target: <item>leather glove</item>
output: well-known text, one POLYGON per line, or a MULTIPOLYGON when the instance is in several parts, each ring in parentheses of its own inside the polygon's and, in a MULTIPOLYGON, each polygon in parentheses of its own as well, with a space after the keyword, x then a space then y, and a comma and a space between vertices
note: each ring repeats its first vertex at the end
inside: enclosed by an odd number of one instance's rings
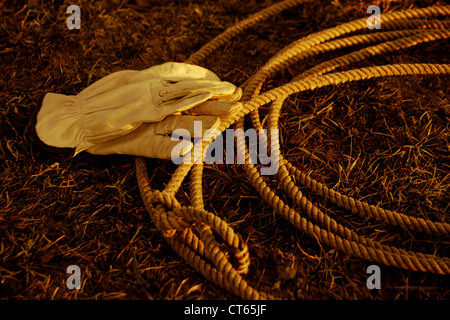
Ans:
MULTIPOLYGON (((189 121, 194 122, 192 117, 164 122, 154 126, 148 123, 162 121, 165 117, 185 111, 191 115, 217 116, 226 114, 242 106, 237 100, 241 97, 242 91, 229 82, 221 81, 213 72, 198 66, 182 63, 169 62, 140 71, 126 70, 113 73, 101 79, 74 96, 50 93, 45 95, 37 117, 36 132, 41 141, 48 145, 61 148, 76 148, 76 153, 86 150, 95 154, 103 154, 122 153, 160 158, 167 158, 165 151, 160 156, 158 144, 150 143, 147 139, 154 138, 161 143, 167 142, 164 136, 173 130, 175 124, 182 124, 186 127, 189 121), (137 145, 146 144, 146 152, 134 147, 130 143, 137 145), (121 140, 116 139, 134 132, 134 134, 121 140), (170 129, 163 130, 164 126, 171 124, 170 129), (116 149, 112 140, 116 140, 116 149)), ((211 119, 202 117, 201 121, 206 121, 205 130, 210 126, 215 126, 218 118, 211 119)))
POLYGON ((159 122, 151 123, 145 123, 135 130, 123 136, 92 146, 85 151, 97 155, 123 154, 162 159, 166 160, 179 158, 188 153, 193 147, 191 140, 173 139, 169 135, 173 133, 173 136, 181 135, 177 132, 182 132, 190 138, 201 138, 206 130, 214 128, 220 124, 220 120, 218 117, 208 116, 172 115, 159 122), (195 127, 199 123, 195 121, 201 121, 201 130, 195 127), (186 131, 177 131, 181 129, 186 131))

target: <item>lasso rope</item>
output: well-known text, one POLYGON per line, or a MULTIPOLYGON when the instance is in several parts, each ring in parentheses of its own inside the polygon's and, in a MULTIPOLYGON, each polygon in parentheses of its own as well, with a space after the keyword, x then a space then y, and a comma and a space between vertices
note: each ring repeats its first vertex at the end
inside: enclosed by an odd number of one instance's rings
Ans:
MULTIPOLYGON (((449 25, 448 20, 429 20, 438 16, 449 16, 450 6, 437 6, 426 8, 392 12, 383 14, 383 32, 345 36, 367 28, 366 17, 309 35, 290 44, 274 56, 244 84, 243 107, 222 121, 219 131, 223 131, 230 126, 243 129, 245 115, 249 115, 254 129, 263 129, 257 109, 270 103, 266 129, 279 129, 278 122, 283 102, 291 95, 308 90, 315 90, 321 87, 390 76, 450 74, 450 64, 401 64, 370 67, 330 73, 335 70, 372 57, 419 44, 449 38, 450 32, 444 29, 449 25), (371 46, 327 61, 301 73, 288 83, 261 94, 261 88, 266 81, 290 65, 322 53, 362 44, 371 46)), ((228 224, 212 213, 204 210, 202 182, 203 163, 197 160, 205 155, 206 149, 216 137, 210 134, 200 141, 202 149, 200 154, 192 153, 190 163, 182 163, 177 167, 165 189, 161 191, 151 189, 145 159, 136 158, 136 172, 141 194, 147 210, 156 226, 162 233, 166 240, 184 260, 209 280, 244 299, 260 299, 275 298, 250 286, 241 275, 247 273, 250 260, 247 246, 228 224), (186 176, 190 172, 190 206, 181 206, 175 196, 186 176), (215 240, 217 234, 223 241, 215 240)), ((350 255, 378 263, 416 271, 450 274, 450 258, 404 250, 369 239, 342 225, 322 211, 305 197, 299 189, 299 184, 308 188, 314 193, 340 206, 362 216, 411 231, 448 238, 450 234, 450 224, 418 218, 384 209, 339 193, 310 177, 283 157, 278 146, 271 151, 279 162, 276 176, 279 188, 289 195, 295 207, 288 206, 263 179, 255 166, 249 162, 249 154, 245 143, 238 143, 237 148, 245 154, 247 164, 241 165, 248 179, 268 205, 298 229, 328 246, 338 249, 350 255)), ((276 4, 246 19, 222 33, 191 56, 186 63, 198 64, 214 51, 248 28, 282 11, 305 2, 301 0, 287 0, 276 4)), ((272 138, 270 133, 275 131, 267 130, 268 137, 260 130, 262 137, 269 145, 272 138)))

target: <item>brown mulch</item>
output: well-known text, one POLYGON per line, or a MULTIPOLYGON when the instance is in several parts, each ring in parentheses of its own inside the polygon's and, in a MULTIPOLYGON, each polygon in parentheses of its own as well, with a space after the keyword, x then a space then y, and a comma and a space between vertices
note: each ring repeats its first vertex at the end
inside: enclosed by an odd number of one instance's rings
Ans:
MULTIPOLYGON (((276 2, 272 0, 256 1, 218 0, 196 1, 118 0, 76 1, 81 9, 81 30, 69 30, 66 25, 68 1, 0 1, 0 62, 0 237, 0 299, 236 299, 233 295, 212 284, 181 260, 163 239, 146 212, 137 187, 133 156, 95 156, 85 153, 72 157, 70 153, 53 153, 41 148, 32 139, 32 119, 43 95, 48 92, 75 94, 93 82, 115 71, 126 69, 142 69, 168 61, 183 61, 211 39, 240 20, 276 2), (82 289, 70 291, 66 286, 68 265, 81 266, 82 289)), ((449 75, 428 77, 402 77, 354 83, 298 94, 288 99, 280 120, 282 150, 286 157, 313 177, 343 193, 401 213, 449 223, 450 184, 449 75)), ((205 207, 228 221, 248 243, 252 261, 250 274, 246 278, 257 288, 286 299, 450 299, 448 277, 382 266, 382 290, 368 290, 366 269, 370 264, 323 245, 300 232, 280 217, 275 215, 234 165, 204 166, 205 207)), ((365 11, 370 4, 379 4, 383 12, 444 3, 440 1, 344 1, 316 1, 282 13, 249 30, 232 41, 221 51, 208 58, 203 64, 224 79, 240 85, 282 47, 303 36, 354 19, 368 16, 365 11)), ((312 201, 340 223, 376 240, 406 249, 450 257, 449 240, 414 234, 365 219, 339 208, 304 190, 312 201)), ((399 51, 392 55, 373 58, 363 65, 416 62, 449 63, 449 41, 439 41, 399 51)), ((175 166, 169 162, 148 160, 153 188, 163 188, 175 166)), ((329 59, 332 55, 316 58, 299 67, 303 69, 329 59)), ((290 75, 282 74, 267 85, 273 86, 290 75)), ((179 195, 185 197, 189 187, 184 185, 179 195)))

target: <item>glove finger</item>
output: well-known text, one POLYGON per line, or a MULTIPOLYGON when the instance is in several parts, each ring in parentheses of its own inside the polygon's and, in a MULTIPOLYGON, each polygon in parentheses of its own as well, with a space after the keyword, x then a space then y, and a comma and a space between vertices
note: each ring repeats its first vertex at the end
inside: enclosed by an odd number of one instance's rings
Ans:
POLYGON ((98 80, 79 93, 80 97, 91 96, 95 96, 106 92, 111 91, 128 84, 164 77, 174 83, 184 80, 203 79, 208 79, 214 81, 221 81, 212 71, 199 66, 182 63, 170 62, 159 65, 153 66, 147 69, 139 71, 137 70, 125 70, 114 72, 98 80))
POLYGON ((185 63, 175 62, 167 62, 162 64, 153 66, 147 69, 141 71, 144 77, 159 77, 157 78, 163 77, 167 78, 172 79, 177 82, 183 79, 201 79, 220 80, 218 76, 211 71, 205 68, 195 65, 185 63))
POLYGON ((235 90, 231 95, 227 96, 216 97, 216 100, 221 101, 239 101, 242 96, 243 93, 241 88, 237 87, 235 87, 235 90))
POLYGON ((242 108, 242 103, 235 101, 219 101, 209 100, 201 104, 186 111, 188 114, 197 115, 209 115, 218 116, 225 115, 242 108))
POLYGON ((197 95, 201 93, 208 92, 211 94, 211 98, 216 98, 230 96, 235 92, 236 88, 232 83, 224 81, 202 80, 182 80, 182 81, 169 85, 162 90, 160 92, 161 99, 164 101, 168 101, 184 97, 193 95, 197 95))
POLYGON ((220 124, 220 119, 216 117, 210 116, 177 115, 173 115, 166 118, 164 120, 157 123, 154 123, 155 127, 155 133, 159 135, 175 134, 183 136, 187 129, 187 131, 191 137, 202 137, 205 131, 212 128, 217 128, 220 124))
POLYGON ((154 123, 142 124, 138 129, 137 129, 130 133, 121 137, 90 147, 86 151, 92 154, 98 155, 123 154, 168 160, 172 158, 172 153, 174 158, 182 156, 189 152, 193 147, 192 142, 187 140, 176 140, 172 141, 171 137, 157 134, 155 132, 154 123))

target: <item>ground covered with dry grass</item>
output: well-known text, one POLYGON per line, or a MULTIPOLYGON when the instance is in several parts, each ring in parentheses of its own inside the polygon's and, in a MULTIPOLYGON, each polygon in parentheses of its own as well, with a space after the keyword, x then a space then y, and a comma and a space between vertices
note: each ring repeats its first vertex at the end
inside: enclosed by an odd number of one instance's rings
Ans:
MULTIPOLYGON (((155 1, 30 1, 0 2, 0 120, 0 298, 27 299, 232 299, 236 297, 210 283, 181 260, 165 242, 146 212, 137 187, 133 156, 95 156, 85 153, 72 157, 70 153, 53 153, 38 147, 31 138, 32 116, 45 92, 76 94, 88 85, 112 72, 125 69, 141 69, 167 61, 183 61, 208 41, 228 27, 275 2, 271 0, 259 1, 155 1), (68 4, 79 4, 82 13, 80 30, 69 30, 66 26, 68 4), (68 265, 80 265, 83 285, 79 291, 66 288, 68 265)), ((318 180, 343 193, 401 213, 448 223, 449 191, 449 80, 448 76, 394 78, 353 83, 299 94, 289 99, 280 118, 282 152, 286 158, 318 180)), ((382 290, 368 290, 366 285, 368 261, 362 261, 325 246, 298 231, 269 208, 235 166, 216 165, 204 167, 205 206, 231 224, 248 243, 251 257, 250 274, 246 277, 256 288, 287 299, 450 299, 448 276, 415 272, 382 266, 382 290)), ((204 64, 224 79, 240 85, 282 47, 307 34, 367 15, 367 5, 378 4, 385 11, 439 4, 431 1, 318 1, 287 11, 251 29, 228 44, 223 50, 207 59, 204 64)), ((450 253, 448 240, 414 234, 365 219, 333 205, 305 190, 311 200, 325 212, 344 225, 383 243, 448 257, 450 253)), ((439 41, 371 59, 365 66, 401 62, 450 63, 448 41, 439 41)), ((162 189, 176 167, 172 163, 148 159, 152 187, 162 189)), ((320 57, 307 62, 313 65, 329 57, 320 57)), ((182 199, 189 189, 184 186, 179 195, 182 199)))

